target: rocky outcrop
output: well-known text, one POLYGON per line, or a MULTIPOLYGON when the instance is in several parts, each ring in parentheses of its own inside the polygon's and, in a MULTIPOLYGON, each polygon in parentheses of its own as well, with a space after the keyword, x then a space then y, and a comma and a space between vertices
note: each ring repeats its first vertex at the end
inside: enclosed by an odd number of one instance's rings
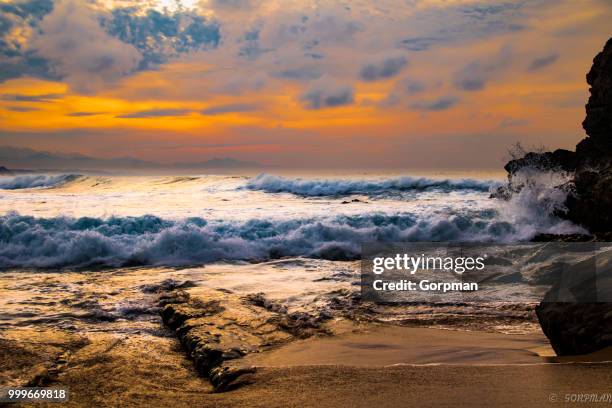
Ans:
MULTIPOLYGON (((188 356, 192 359, 198 372, 209 380, 217 393, 233 389, 249 381, 249 375, 255 372, 255 367, 245 366, 240 360, 246 355, 260 352, 296 339, 308 337, 317 334, 328 334, 323 324, 328 318, 323 312, 314 315, 304 312, 288 312, 285 306, 267 299, 261 294, 253 294, 242 297, 225 291, 202 288, 195 288, 189 293, 183 289, 192 287, 191 283, 164 282, 159 288, 159 299, 160 313, 164 324, 176 334, 188 356)), ((145 290, 154 290, 148 286, 145 290)))
MULTIPOLYGON (((507 197, 522 186, 512 181, 522 169, 531 168, 548 171, 564 171, 570 175, 570 182, 558 187, 568 192, 566 203, 567 211, 559 215, 587 228, 593 235, 578 235, 562 237, 537 237, 538 241, 549 240, 570 242, 600 240, 609 241, 612 234, 612 37, 595 59, 592 67, 586 78, 590 88, 590 95, 586 108, 586 117, 582 123, 587 135, 576 147, 576 151, 559 150, 541 153, 529 153, 508 163, 505 167, 509 174, 508 187, 499 191, 498 197, 507 197)), ((570 301, 556 297, 561 291, 561 280, 550 289, 536 310, 539 323, 558 355, 573 355, 594 352, 612 345, 612 304, 609 296, 602 301, 597 296, 603 290, 610 290, 612 282, 609 276, 602 280, 602 276, 590 276, 589 270, 575 270, 570 276, 581 281, 566 292, 576 297, 570 301)), ((567 286, 567 279, 562 283, 567 286)))
POLYGON ((588 136, 577 145, 576 152, 584 161, 594 160, 596 164, 603 160, 609 163, 612 150, 612 37, 600 53, 594 58, 593 65, 586 78, 590 87, 590 96, 586 108, 586 117, 582 124, 588 136))
MULTIPOLYGON (((559 170, 572 174, 570 185, 562 186, 569 192, 566 204, 567 211, 562 215, 572 221, 587 228, 592 233, 612 232, 612 37, 600 53, 595 58, 591 69, 586 78, 590 88, 590 95, 586 108, 586 116, 582 124, 588 136, 577 144, 575 152, 559 149, 553 152, 529 153, 506 164, 505 168, 508 172, 511 184, 513 175, 527 167, 543 170, 559 170)), ((507 196, 503 190, 497 196, 502 197, 507 196)))
POLYGON ((14 173, 11 171, 7 168, 3 166, 0 166, 0 175, 11 175, 14 173))

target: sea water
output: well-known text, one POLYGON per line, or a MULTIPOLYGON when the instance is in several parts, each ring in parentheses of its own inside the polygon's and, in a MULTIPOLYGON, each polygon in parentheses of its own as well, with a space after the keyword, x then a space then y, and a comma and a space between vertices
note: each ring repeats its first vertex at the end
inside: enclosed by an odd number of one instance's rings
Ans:
POLYGON ((114 267, 125 265, 157 265, 172 266, 206 264, 219 261, 262 261, 287 257, 303 257, 308 259, 353 260, 358 258, 362 242, 446 241, 477 242, 511 242, 528 240, 538 233, 565 233, 582 232, 580 228, 554 216, 555 203, 550 203, 549 193, 531 188, 509 201, 490 199, 491 191, 501 184, 501 180, 404 176, 285 177, 265 174, 257 176, 107 176, 60 175, 27 175, 0 178, 0 268, 81 268, 90 265, 114 267))
MULTIPOLYGON (((258 293, 283 304, 289 310, 320 312, 341 296, 346 300, 359 291, 361 243, 367 242, 515 242, 528 240, 539 233, 572 233, 584 230, 554 215, 565 198, 551 193, 549 182, 531 184, 507 201, 490 198, 491 192, 503 182, 503 177, 468 177, 421 175, 257 175, 105 176, 70 174, 38 175, 30 174, 0 178, 0 307, 4 314, 0 327, 43 326, 114 331, 157 330, 156 298, 148 288, 183 282, 243 296, 258 293)), ((410 307, 394 306, 376 309, 379 321, 431 320, 432 325, 442 324, 431 316, 454 316, 466 324, 485 324, 486 316, 504 316, 509 313, 524 313, 524 309, 469 307, 435 306, 421 304, 410 307)), ((526 291, 522 286, 509 286, 497 298, 521 304, 526 291)))

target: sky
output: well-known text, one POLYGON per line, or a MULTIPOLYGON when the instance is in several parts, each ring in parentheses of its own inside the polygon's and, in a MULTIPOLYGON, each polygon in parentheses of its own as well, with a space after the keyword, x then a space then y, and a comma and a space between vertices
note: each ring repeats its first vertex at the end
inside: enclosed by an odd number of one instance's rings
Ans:
POLYGON ((571 148, 585 135, 581 127, 588 91, 585 78, 594 57, 611 35, 612 3, 608 0, 534 0, 522 1, 426 0, 331 1, 275 0, 143 0, 0 0, 0 146, 109 158, 126 156, 163 163, 198 162, 222 156, 280 167, 372 169, 376 168, 493 169, 503 166, 508 147, 518 140, 528 147, 571 148))

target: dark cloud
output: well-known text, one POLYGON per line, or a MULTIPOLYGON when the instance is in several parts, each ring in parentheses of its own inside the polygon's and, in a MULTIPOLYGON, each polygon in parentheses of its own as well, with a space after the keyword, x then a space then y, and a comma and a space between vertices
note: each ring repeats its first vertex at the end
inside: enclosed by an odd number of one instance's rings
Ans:
POLYGON ((302 94, 300 99, 304 106, 310 109, 318 109, 348 105, 354 103, 354 92, 351 86, 341 86, 325 83, 318 83, 302 94))
POLYGON ((368 64, 363 67, 360 72, 360 77, 365 81, 374 81, 386 79, 393 77, 400 73, 402 69, 409 63, 405 57, 390 57, 380 62, 368 64))
POLYGON ((82 117, 100 115, 107 113, 105 112, 93 112, 82 111, 78 112, 72 112, 67 114, 66 116, 77 117, 82 117))
POLYGON ((403 39, 400 43, 401 47, 410 51, 425 51, 430 49, 434 45, 441 42, 445 41, 445 38, 427 37, 416 37, 414 38, 409 38, 403 39))
POLYGON ((26 31, 37 26, 44 16, 51 12, 53 8, 53 0, 25 0, 27 1, 0 2, 0 82, 10 79, 28 75, 49 79, 57 79, 57 75, 53 73, 47 61, 29 50, 25 49, 19 39, 10 35, 13 30, 26 31))
POLYGON ((150 110, 141 111, 117 116, 115 117, 120 118, 145 118, 166 117, 170 117, 183 116, 187 115, 193 111, 185 109, 152 109, 150 110))
POLYGON ((245 58, 249 59, 254 60, 260 57, 262 55, 274 51, 272 48, 265 48, 260 45, 260 40, 261 26, 258 26, 247 31, 244 35, 239 41, 240 46, 239 48, 238 55, 245 58))
POLYGON ((321 77, 321 73, 318 68, 314 67, 300 67, 298 68, 288 69, 276 72, 272 75, 279 78, 292 80, 299 81, 308 81, 317 79, 321 77))
POLYGON ((52 93, 50 94, 33 95, 13 94, 4 94, 0 95, 0 100, 20 102, 52 102, 58 99, 63 98, 64 94, 52 93))
POLYGON ((15 106, 10 106, 6 108, 7 110, 15 112, 28 112, 41 110, 38 108, 31 107, 15 106))
POLYGON ((400 105, 404 101, 406 96, 411 96, 423 93, 435 87, 439 87, 439 85, 427 84, 423 81, 410 78, 404 78, 404 79, 397 81, 387 96, 384 100, 379 101, 378 106, 384 108, 394 107, 400 105))
POLYGON ((441 111, 449 109, 456 105, 459 101, 458 97, 452 96, 446 96, 433 101, 425 102, 418 102, 411 105, 412 109, 423 111, 441 111))
POLYGON ((487 77, 487 70, 479 62, 474 62, 455 73, 454 84, 457 88, 466 91, 477 91, 485 88, 487 77))
POLYGON ((516 10, 520 9, 521 5, 519 4, 507 2, 506 3, 487 5, 480 4, 459 6, 459 11, 466 16, 473 19, 480 20, 486 20, 487 18, 494 17, 499 14, 503 14, 516 10))
POLYGON ((555 53, 541 57, 533 59, 528 67, 528 71, 536 71, 542 69, 555 63, 559 59, 559 54, 555 53))
POLYGON ((427 7, 411 16, 410 30, 412 34, 406 36, 399 42, 398 47, 411 51, 427 51, 434 47, 461 44, 485 40, 493 36, 517 32, 525 29, 524 25, 519 22, 524 20, 523 9, 527 2, 507 2, 490 5, 480 2, 472 5, 448 5, 433 9, 427 7))
POLYGON ((259 106, 252 104, 228 104, 222 105, 212 106, 201 111, 202 115, 216 115, 228 113, 234 113, 249 112, 257 110, 259 106))
POLYGON ((0 3, 0 10, 4 15, 11 14, 19 18, 30 21, 35 20, 40 20, 53 9, 53 0, 29 0, 23 1, 16 1, 12 2, 0 3))
POLYGON ((0 4, 0 81, 23 76, 30 76, 54 80, 65 80, 71 85, 82 89, 100 85, 140 70, 152 69, 183 53, 217 47, 221 39, 219 24, 200 15, 195 10, 179 9, 173 12, 166 10, 162 12, 142 7, 129 7, 115 8, 109 13, 91 6, 86 2, 66 0, 55 3, 50 0, 28 0, 0 4), (11 32, 17 26, 22 26, 35 33, 27 47, 22 44, 23 39, 11 37, 11 32))
POLYGON ((109 34, 119 39, 123 42, 134 46, 144 56, 140 64, 140 69, 146 69, 165 62, 171 57, 184 53, 197 50, 217 47, 221 39, 220 28, 219 24, 208 20, 192 11, 179 10, 173 13, 167 11, 161 12, 151 9, 144 11, 137 7, 114 8, 110 17, 101 18, 102 24, 109 34))
POLYGON ((403 81, 402 86, 403 90, 406 94, 411 95, 417 94, 423 92, 427 89, 427 87, 425 83, 421 81, 411 79, 407 79, 403 81))
POLYGON ((509 68, 512 61, 513 53, 512 49, 507 46, 503 46, 497 54, 483 61, 474 61, 468 64, 459 70, 455 72, 453 82, 456 88, 465 91, 478 91, 484 89, 487 82, 509 68))

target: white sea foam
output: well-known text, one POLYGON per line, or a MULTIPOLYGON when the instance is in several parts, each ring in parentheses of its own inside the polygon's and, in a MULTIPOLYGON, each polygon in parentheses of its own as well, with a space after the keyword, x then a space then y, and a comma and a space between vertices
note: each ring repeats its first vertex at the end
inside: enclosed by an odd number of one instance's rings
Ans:
POLYGON ((503 221, 495 211, 487 210, 449 214, 431 214, 423 218, 413 214, 375 214, 356 216, 341 215, 308 219, 297 219, 285 221, 251 220, 244 222, 214 221, 208 222, 201 218, 192 218, 176 221, 165 220, 154 216, 107 218, 38 218, 11 213, 0 217, 0 268, 32 267, 37 268, 65 267, 74 268, 96 265, 107 267, 130 265, 182 265, 203 264, 223 260, 241 260, 258 261, 290 256, 299 256, 337 260, 359 259, 362 242, 438 241, 482 241, 507 242, 529 239, 536 231, 549 232, 554 229, 564 228, 571 233, 571 223, 561 227, 547 220, 539 230, 534 221, 526 224, 503 221))

